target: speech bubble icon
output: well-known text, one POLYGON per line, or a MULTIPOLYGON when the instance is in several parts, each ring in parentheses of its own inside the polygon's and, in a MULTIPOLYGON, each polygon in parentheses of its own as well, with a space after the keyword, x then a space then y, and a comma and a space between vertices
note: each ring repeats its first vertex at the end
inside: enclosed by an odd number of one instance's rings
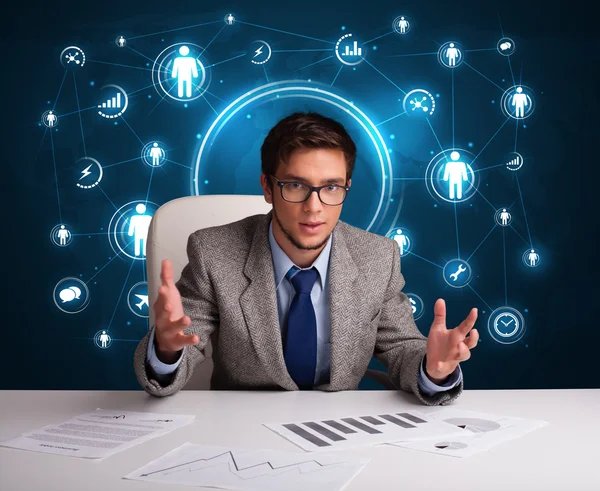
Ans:
POLYGON ((80 298, 81 294, 81 289, 76 286, 74 286, 68 287, 75 292, 75 298, 78 299, 80 298))
POLYGON ((511 47, 512 46, 510 42, 505 42, 500 44, 500 49, 504 51, 510 49, 511 47))
POLYGON ((65 303, 71 301, 75 298, 76 298, 76 293, 72 288, 68 288, 60 291, 59 296, 63 303, 65 303))

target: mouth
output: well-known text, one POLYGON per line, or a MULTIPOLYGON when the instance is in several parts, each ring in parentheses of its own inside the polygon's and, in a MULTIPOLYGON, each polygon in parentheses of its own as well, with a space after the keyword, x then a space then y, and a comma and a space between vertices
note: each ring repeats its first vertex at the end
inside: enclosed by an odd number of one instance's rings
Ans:
POLYGON ((313 222, 311 223, 300 223, 301 229, 306 232, 311 233, 315 233, 321 230, 324 226, 324 222, 313 222))

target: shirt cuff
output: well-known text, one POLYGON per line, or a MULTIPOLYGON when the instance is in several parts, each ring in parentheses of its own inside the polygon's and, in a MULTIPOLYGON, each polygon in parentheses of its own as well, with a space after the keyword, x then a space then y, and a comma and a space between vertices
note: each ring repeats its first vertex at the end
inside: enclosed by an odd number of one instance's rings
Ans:
POLYGON ((159 360, 156 354, 156 349, 154 341, 155 333, 155 327, 153 327, 151 331, 148 343, 147 356, 147 361, 151 367, 157 375, 168 375, 176 371, 183 357, 183 350, 179 358, 175 363, 171 364, 165 364, 159 360))
POLYGON ((425 361, 425 355, 420 366, 420 372, 418 378, 418 384, 421 391, 430 396, 440 392, 447 391, 458 385, 462 379, 462 371, 459 363, 453 373, 449 375, 448 380, 442 385, 438 385, 431 381, 426 374, 424 365, 425 361))

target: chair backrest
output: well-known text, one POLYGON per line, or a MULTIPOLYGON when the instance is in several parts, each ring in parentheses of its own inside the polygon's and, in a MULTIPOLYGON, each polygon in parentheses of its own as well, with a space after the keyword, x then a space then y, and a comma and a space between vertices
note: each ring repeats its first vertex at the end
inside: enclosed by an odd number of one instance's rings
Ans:
MULTIPOLYGON (((189 235, 199 229, 231 223, 252 215, 269 213, 272 206, 265 201, 263 195, 205 195, 178 198, 162 205, 154 214, 149 227, 146 249, 146 257, 149 310, 149 326, 153 325, 155 316, 153 306, 158 294, 160 282, 161 263, 163 259, 170 259, 173 265, 175 282, 179 279, 182 269, 188 262, 186 247, 189 235)), ((183 389, 209 390, 213 365, 212 360, 212 347, 209 341, 206 351, 207 359, 196 368, 192 377, 183 389)))

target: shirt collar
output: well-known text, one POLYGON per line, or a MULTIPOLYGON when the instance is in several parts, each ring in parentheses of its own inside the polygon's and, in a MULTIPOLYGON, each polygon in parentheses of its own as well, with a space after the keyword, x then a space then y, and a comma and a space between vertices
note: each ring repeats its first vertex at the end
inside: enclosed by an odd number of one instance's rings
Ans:
MULTIPOLYGON (((276 288, 277 289, 291 267, 295 265, 287 255, 281 248, 275 239, 273 233, 272 228, 273 218, 269 225, 269 241, 272 253, 276 288)), ((332 242, 332 233, 329 238, 324 248, 317 258, 310 267, 314 267, 317 269, 321 288, 325 288, 332 242)), ((302 269, 311 269, 309 268, 299 268, 302 269)))

